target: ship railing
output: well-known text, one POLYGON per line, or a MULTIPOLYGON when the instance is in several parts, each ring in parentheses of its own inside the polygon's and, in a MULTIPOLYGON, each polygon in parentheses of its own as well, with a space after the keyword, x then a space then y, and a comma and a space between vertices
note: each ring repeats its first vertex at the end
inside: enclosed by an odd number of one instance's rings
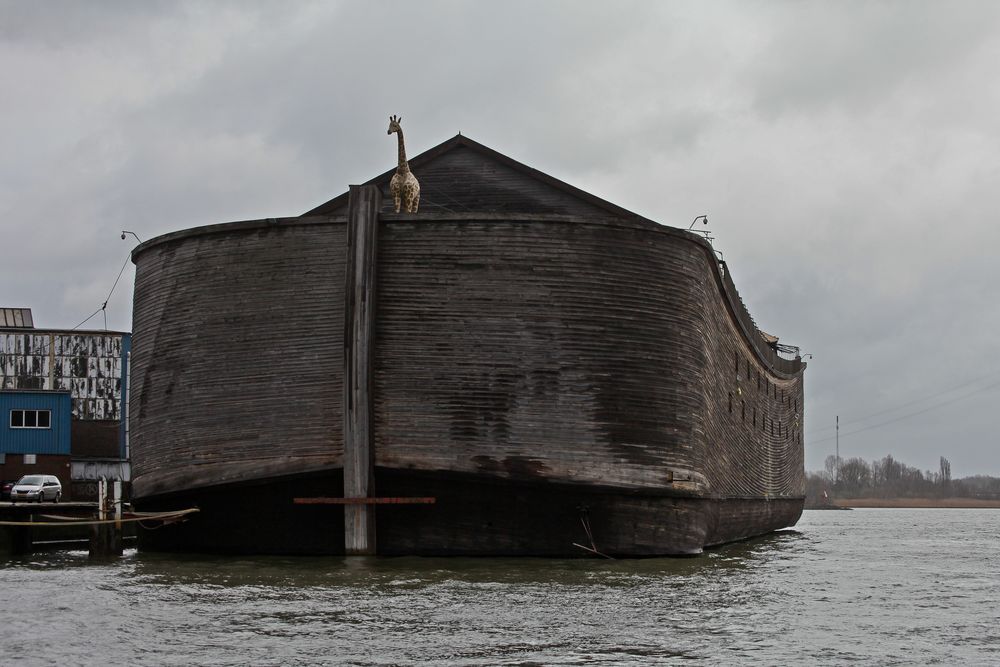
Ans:
POLYGON ((765 339, 737 290, 724 260, 718 260, 724 291, 734 314, 744 329, 748 339, 758 352, 770 365, 773 369, 786 374, 794 374, 799 372, 802 367, 801 359, 786 359, 778 355, 777 351, 765 339))

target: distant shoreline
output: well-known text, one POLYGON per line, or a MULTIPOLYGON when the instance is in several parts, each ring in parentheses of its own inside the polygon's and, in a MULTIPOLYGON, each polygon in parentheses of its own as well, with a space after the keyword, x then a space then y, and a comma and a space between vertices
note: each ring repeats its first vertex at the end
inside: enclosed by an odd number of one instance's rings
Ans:
POLYGON ((848 498, 831 500, 831 505, 838 508, 961 508, 965 509, 986 508, 995 508, 1000 509, 1000 499, 982 499, 954 497, 956 498, 848 498))

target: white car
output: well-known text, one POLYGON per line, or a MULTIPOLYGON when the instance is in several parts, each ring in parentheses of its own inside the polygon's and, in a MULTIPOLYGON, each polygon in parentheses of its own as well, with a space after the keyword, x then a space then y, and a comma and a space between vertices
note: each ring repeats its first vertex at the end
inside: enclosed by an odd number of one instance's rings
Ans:
POLYGON ((42 502, 44 500, 51 500, 58 503, 61 498, 62 488, 59 479, 53 475, 36 475, 24 475, 12 488, 10 498, 11 502, 22 500, 42 502))

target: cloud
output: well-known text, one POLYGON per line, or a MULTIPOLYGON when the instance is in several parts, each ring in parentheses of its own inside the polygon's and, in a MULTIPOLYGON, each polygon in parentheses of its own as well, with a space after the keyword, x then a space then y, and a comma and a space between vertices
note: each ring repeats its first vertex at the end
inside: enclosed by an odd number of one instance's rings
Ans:
POLYGON ((877 107, 908 86, 923 87, 929 81, 937 81, 951 76, 978 56, 977 50, 984 42, 993 41, 1000 8, 995 3, 971 2, 956 5, 946 10, 935 2, 855 3, 834 4, 814 2, 798 3, 793 6, 770 5, 764 14, 771 24, 770 38, 753 59, 757 108, 767 114, 820 112, 832 108, 861 112, 877 107))
MULTIPOLYGON (((993 3, 582 3, 299 3, 289 6, 264 2, 28 3, 4 3, 0 39, 0 146, 0 229, 6 244, 0 271, 0 303, 32 307, 41 326, 72 326, 101 306, 133 240, 120 241, 121 228, 145 238, 200 224, 300 213, 393 166, 395 145, 384 133, 389 113, 402 114, 411 156, 461 132, 521 161, 663 223, 686 227, 695 216, 708 212, 716 242, 760 326, 816 355, 807 374, 806 430, 902 403, 996 368, 991 334, 1000 324, 992 289, 997 276, 990 250, 1000 239, 992 214, 1000 205, 1000 89, 993 70, 1000 59, 1000 9, 993 3)), ((841 452, 870 458, 890 453, 912 465, 932 469, 949 452, 956 475, 1000 471, 993 454, 989 389, 936 411, 843 439, 841 452)), ((109 327, 129 329, 131 283, 118 287, 109 306, 109 327)), ((830 447, 807 445, 807 467, 819 468, 830 447)))

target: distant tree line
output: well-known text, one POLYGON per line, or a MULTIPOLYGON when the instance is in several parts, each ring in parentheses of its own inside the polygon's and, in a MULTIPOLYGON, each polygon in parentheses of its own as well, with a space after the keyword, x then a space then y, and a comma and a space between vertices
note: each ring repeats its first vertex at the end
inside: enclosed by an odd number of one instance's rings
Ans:
POLYGON ((950 461, 941 456, 938 471, 922 471, 896 460, 891 454, 870 463, 859 457, 838 460, 834 455, 826 458, 824 471, 807 473, 807 504, 822 504, 829 498, 857 498, 866 497, 889 498, 926 498, 959 497, 1000 499, 1000 478, 979 475, 952 480, 950 461))

